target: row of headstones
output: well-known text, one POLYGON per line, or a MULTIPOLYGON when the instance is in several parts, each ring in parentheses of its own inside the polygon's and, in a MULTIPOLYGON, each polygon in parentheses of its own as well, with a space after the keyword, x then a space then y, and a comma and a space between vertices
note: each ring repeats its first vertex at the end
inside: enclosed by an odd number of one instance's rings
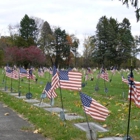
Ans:
MULTIPOLYGON (((0 90, 4 91, 12 96, 14 96, 19 99, 23 99, 25 102, 33 104, 35 106, 39 107, 44 108, 44 110, 55 113, 57 113, 58 116, 62 119, 68 120, 79 119, 77 118, 83 119, 83 117, 79 115, 78 115, 75 113, 65 113, 65 114, 63 113, 68 111, 64 109, 63 111, 62 108, 56 107, 52 107, 50 104, 43 102, 42 98, 40 101, 36 99, 27 99, 26 96, 19 96, 19 94, 17 93, 11 93, 11 91, 7 90, 6 91, 3 89, 0 90)), ((94 138, 94 140, 96 139, 96 134, 97 130, 99 132, 107 132, 108 130, 97 124, 92 122, 89 122, 87 125, 87 122, 82 122, 84 123, 75 123, 74 126, 75 126, 79 129, 86 132, 87 138, 90 140, 92 140, 90 135, 91 135, 89 131, 89 126, 92 131, 92 134, 94 138)))

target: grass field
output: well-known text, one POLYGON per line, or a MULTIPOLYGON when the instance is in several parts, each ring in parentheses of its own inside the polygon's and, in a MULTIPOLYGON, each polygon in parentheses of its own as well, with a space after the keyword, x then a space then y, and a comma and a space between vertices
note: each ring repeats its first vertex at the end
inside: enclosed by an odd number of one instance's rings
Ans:
MULTIPOLYGON (((5 103, 11 108, 15 110, 23 116, 23 117, 28 119, 35 126, 34 130, 39 130, 37 131, 52 140, 86 140, 86 133, 74 127, 74 123, 86 122, 85 116, 80 99, 79 92, 75 91, 61 90, 57 88, 56 92, 58 96, 55 98, 54 105, 61 108, 63 103, 64 110, 65 108, 70 113, 75 113, 84 117, 84 119, 80 119, 68 121, 64 121, 55 114, 57 113, 50 113, 41 108, 36 107, 28 103, 21 99, 20 100, 1 91, 0 92, 0 101, 5 103), (62 102, 61 99, 61 95, 62 97, 62 102)), ((107 118, 105 122, 100 122, 95 120, 88 115, 88 121, 97 123, 103 126, 110 131, 106 132, 97 132, 97 136, 98 138, 110 136, 118 136, 122 137, 127 134, 128 116, 129 107, 128 94, 129 89, 127 84, 123 83, 121 78, 121 74, 127 78, 129 71, 123 73, 118 71, 114 75, 109 71, 108 71, 111 82, 106 82, 102 79, 98 79, 97 76, 99 70, 97 70, 92 74, 90 74, 90 77, 94 76, 94 80, 92 81, 89 79, 87 82, 86 86, 82 88, 82 92, 88 95, 103 105, 107 107, 110 112, 110 114, 107 118), (99 91, 95 91, 95 87, 99 87, 99 91), (109 91, 105 93, 105 87, 109 91)), ((21 91, 21 95, 26 95, 29 91, 29 81, 25 78, 19 82, 19 80, 12 80, 8 77, 6 78, 2 72, 2 69, 0 69, 0 86, 4 89, 6 84, 7 90, 11 90, 11 86, 13 92, 21 91)), ((131 108, 130 125, 129 133, 131 137, 135 140, 140 140, 140 108, 136 107, 136 105, 132 102, 131 108)), ((47 71, 43 77, 38 77, 36 70, 35 74, 38 78, 37 83, 31 79, 30 84, 30 91, 35 99, 39 99, 46 84, 46 83, 51 81, 51 75, 47 71)), ((140 81, 140 72, 133 70, 134 78, 136 81, 140 81)), ((50 103, 50 100, 46 97, 43 102, 50 103)), ((22 128, 25 129, 32 129, 30 128, 22 128)))

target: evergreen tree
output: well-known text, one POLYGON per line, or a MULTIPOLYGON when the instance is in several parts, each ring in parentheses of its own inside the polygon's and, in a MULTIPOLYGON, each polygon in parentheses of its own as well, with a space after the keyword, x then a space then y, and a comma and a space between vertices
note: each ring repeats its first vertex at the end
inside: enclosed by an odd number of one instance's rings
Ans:
POLYGON ((52 33, 52 31, 48 22, 46 21, 45 21, 42 27, 41 32, 40 38, 38 42, 40 48, 43 50, 44 54, 47 52, 49 52, 50 46, 53 38, 52 33))
MULTIPOLYGON (((52 53, 52 56, 55 57, 53 61, 52 59, 52 64, 56 64, 55 65, 57 68, 59 64, 60 67, 66 67, 66 64, 64 64, 64 61, 67 62, 65 61, 69 62, 68 57, 70 56, 70 52, 72 45, 73 47, 73 43, 71 44, 69 40, 69 36, 70 37, 66 32, 65 30, 62 30, 58 27, 57 29, 56 27, 53 33, 54 40, 52 41, 51 46, 50 53, 52 53)), ((68 63, 67 66, 69 65, 68 63)))
POLYGON ((30 47, 28 46, 33 45, 37 44, 36 43, 36 36, 38 29, 37 31, 37 27, 34 19, 28 17, 28 15, 25 15, 21 21, 20 23, 20 27, 19 32, 20 30, 20 35, 25 41, 26 43, 27 41, 27 46, 26 45, 25 43, 25 47, 30 47))
POLYGON ((128 19, 124 18, 122 23, 119 23, 114 19, 113 18, 107 19, 106 16, 102 16, 104 17, 101 17, 97 25, 96 38, 95 49, 93 53, 94 60, 99 63, 102 64, 106 63, 107 66, 119 64, 118 65, 119 68, 121 64, 122 63, 127 59, 131 57, 132 48, 133 50, 134 48, 133 46, 134 42, 133 37, 131 34, 131 28, 130 23, 128 19))
POLYGON ((132 56, 132 52, 134 44, 134 39, 131 33, 131 26, 129 20, 126 18, 124 18, 122 22, 123 23, 120 23, 119 27, 118 38, 117 51, 117 55, 116 60, 119 65, 123 62, 127 61, 126 60, 131 58, 132 56))
POLYGON ((109 22, 107 18, 105 17, 107 16, 102 16, 104 17, 101 17, 98 23, 96 29, 97 27, 96 34, 96 45, 95 50, 93 54, 94 58, 97 62, 102 64, 102 62, 103 64, 106 58, 106 53, 109 47, 108 44, 108 36, 109 30, 108 32, 109 26, 109 22))
MULTIPOLYGON (((54 41, 55 45, 54 43, 56 56, 55 63, 55 64, 57 68, 58 64, 61 64, 59 63, 63 61, 61 60, 65 57, 64 54, 64 50, 65 52, 67 48, 67 42, 66 38, 67 36, 65 30, 61 30, 60 28, 56 28, 54 32, 55 41, 54 39, 54 41)), ((69 50, 70 49, 67 50, 68 52, 69 50)))

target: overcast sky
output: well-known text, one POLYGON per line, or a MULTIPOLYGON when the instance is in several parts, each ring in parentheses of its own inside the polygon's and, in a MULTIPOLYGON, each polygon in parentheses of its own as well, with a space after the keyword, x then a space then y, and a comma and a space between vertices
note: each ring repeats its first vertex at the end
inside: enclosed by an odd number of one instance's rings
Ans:
POLYGON ((81 43, 80 43, 78 51, 81 53, 83 52, 83 41, 85 37, 89 36, 94 35, 96 30, 96 26, 99 20, 102 16, 106 16, 108 18, 112 17, 118 20, 118 22, 122 22, 122 21, 125 17, 128 18, 131 24, 131 31, 133 36, 138 35, 140 35, 140 22, 136 22, 135 10, 131 5, 127 9, 126 5, 122 5, 122 2, 118 0, 2 0, 0 6, 0 35, 6 35, 8 31, 8 25, 14 25, 19 24, 22 19, 25 15, 26 14, 30 17, 36 17, 48 22, 51 26, 55 26, 59 27, 63 30, 70 34, 74 34, 79 38, 81 43))

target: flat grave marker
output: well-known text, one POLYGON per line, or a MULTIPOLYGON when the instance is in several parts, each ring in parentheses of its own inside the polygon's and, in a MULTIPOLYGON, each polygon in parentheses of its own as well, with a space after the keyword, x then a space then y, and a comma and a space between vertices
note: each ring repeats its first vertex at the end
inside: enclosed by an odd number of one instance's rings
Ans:
MULTIPOLYGON (((95 131, 102 132, 107 132, 108 130, 99 125, 92 122, 89 122, 90 129, 95 131)), ((83 122, 85 123, 78 123, 74 124, 75 126, 84 131, 89 131, 88 125, 87 122, 83 122)))
POLYGON ((123 138, 119 137, 108 137, 104 138, 100 138, 97 140, 125 140, 123 138))
MULTIPOLYGON (((46 111, 59 113, 62 111, 62 108, 56 107, 52 107, 50 108, 44 108, 46 111)), ((68 111, 64 109, 64 112, 68 111)))
POLYGON ((35 106, 44 108, 45 107, 51 107, 51 105, 46 103, 40 102, 42 103, 32 104, 35 106))
POLYGON ((41 101, 34 99, 33 99, 26 99, 23 101, 30 103, 37 103, 41 101))
POLYGON ((15 96, 16 98, 21 99, 26 99, 26 96, 17 96, 19 95, 15 96))
POLYGON ((13 96, 18 96, 18 93, 8 93, 13 96))
MULTIPOLYGON (((65 115, 65 119, 68 120, 79 119, 83 119, 84 117, 77 115, 79 114, 73 113, 66 113, 65 115)), ((60 114, 57 115, 60 117, 60 114)))

